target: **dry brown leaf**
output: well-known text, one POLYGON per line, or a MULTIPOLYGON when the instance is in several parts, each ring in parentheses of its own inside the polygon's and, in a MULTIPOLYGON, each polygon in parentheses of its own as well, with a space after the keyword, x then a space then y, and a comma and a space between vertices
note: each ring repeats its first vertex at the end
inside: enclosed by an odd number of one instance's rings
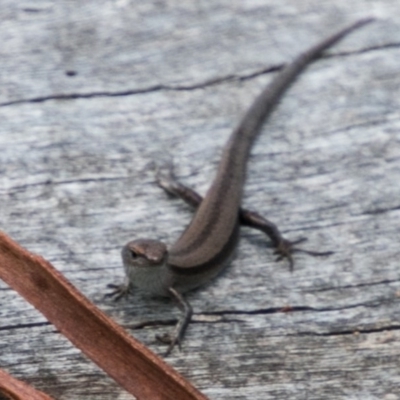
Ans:
POLYGON ((41 257, 30 253, 13 241, 5 234, 0 232, 0 278, 15 290, 37 309, 64 335, 78 348, 129 392, 141 400, 204 400, 208 399, 171 367, 142 344, 128 335, 123 329, 95 306, 64 278, 51 264, 41 257))
POLYGON ((6 399, 9 400, 52 400, 51 397, 35 389, 23 382, 22 382, 11 376, 4 371, 0 369, 0 400, 6 399))

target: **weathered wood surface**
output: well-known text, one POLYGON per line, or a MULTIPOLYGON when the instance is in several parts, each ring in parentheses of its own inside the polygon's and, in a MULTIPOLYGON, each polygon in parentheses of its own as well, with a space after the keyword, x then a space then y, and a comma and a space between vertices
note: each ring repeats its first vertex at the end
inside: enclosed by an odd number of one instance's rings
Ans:
MULTIPOLYGON (((107 284, 124 279, 119 253, 121 246, 132 237, 154 237, 172 244, 192 215, 190 210, 178 200, 170 200, 155 184, 151 163, 156 159, 173 159, 180 179, 204 193, 212 178, 222 145, 247 105, 274 74, 273 70, 332 31, 365 15, 376 15, 380 20, 352 34, 306 71, 283 100, 254 149, 244 203, 278 223, 289 239, 308 236, 307 248, 336 251, 334 255, 321 259, 298 254, 295 272, 289 273, 286 263, 276 263, 262 235, 244 228, 237 258, 221 278, 188 296, 197 313, 181 352, 175 351, 168 361, 212 399, 400 399, 400 249, 400 3, 396 0, 373 2, 363 0, 326 2, 312 1, 205 2, 61 1, 12 2, 1 0, 0 170, 1 228, 26 247, 48 259, 100 307, 125 327, 147 319, 171 321, 178 313, 169 302, 136 296, 117 304, 102 299, 107 284)), ((60 399, 131 399, 9 288, 0 281, 0 367, 60 399)), ((160 354, 164 349, 153 338, 173 326, 159 326, 130 332, 160 354)))

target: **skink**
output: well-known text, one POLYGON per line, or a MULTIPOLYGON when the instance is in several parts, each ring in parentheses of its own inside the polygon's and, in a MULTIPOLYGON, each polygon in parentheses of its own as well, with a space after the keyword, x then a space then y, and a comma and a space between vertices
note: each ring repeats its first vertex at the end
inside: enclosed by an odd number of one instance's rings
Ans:
POLYGON ((115 289, 113 293, 117 299, 129 292, 133 286, 141 289, 153 295, 168 296, 176 299, 183 315, 177 323, 174 336, 164 338, 169 344, 167 355, 176 344, 180 344, 192 315, 192 308, 182 294, 207 282, 218 274, 230 260, 237 244, 240 224, 250 226, 263 231, 269 236, 280 258, 288 258, 292 267, 292 252, 303 251, 313 255, 324 255, 330 252, 320 253, 297 249, 293 246, 298 242, 291 242, 283 238, 276 226, 256 213, 241 208, 242 194, 246 176, 246 166, 251 148, 263 124, 275 107, 280 97, 295 79, 311 61, 319 57, 323 51, 337 42, 350 32, 373 20, 369 18, 354 23, 322 41, 299 56, 282 70, 279 74, 262 92, 255 100, 231 135, 224 149, 215 178, 204 199, 194 191, 176 181, 173 176, 158 176, 159 183, 167 192, 180 196, 187 202, 197 208, 193 219, 173 246, 168 251, 165 244, 151 239, 139 239, 127 243, 122 250, 122 257, 126 275, 126 282, 121 286, 109 285, 115 289))

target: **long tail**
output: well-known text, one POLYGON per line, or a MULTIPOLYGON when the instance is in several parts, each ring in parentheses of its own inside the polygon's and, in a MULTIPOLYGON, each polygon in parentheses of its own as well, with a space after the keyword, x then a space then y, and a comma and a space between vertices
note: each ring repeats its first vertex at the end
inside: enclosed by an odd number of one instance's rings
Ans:
POLYGON ((371 21, 372 17, 359 21, 329 37, 302 54, 286 67, 263 91, 253 103, 238 126, 232 134, 224 150, 217 174, 208 192, 196 212, 194 218, 178 240, 170 250, 169 257, 169 263, 180 268, 189 268, 202 267, 222 264, 229 255, 235 244, 237 227, 238 213, 241 201, 243 184, 245 179, 247 159, 252 145, 260 130, 261 126, 274 108, 280 97, 295 79, 311 61, 319 56, 324 50, 338 41, 351 31, 371 21))
POLYGON ((271 82, 255 100, 248 110, 238 126, 233 133, 231 141, 234 142, 237 136, 239 141, 243 142, 243 137, 247 137, 249 142, 249 148, 257 136, 263 123, 273 110, 278 100, 284 92, 293 82, 309 63, 320 56, 322 52, 340 40, 352 31, 374 20, 374 18, 366 18, 360 20, 332 35, 298 56, 294 61, 289 64, 280 72, 279 76, 271 82))

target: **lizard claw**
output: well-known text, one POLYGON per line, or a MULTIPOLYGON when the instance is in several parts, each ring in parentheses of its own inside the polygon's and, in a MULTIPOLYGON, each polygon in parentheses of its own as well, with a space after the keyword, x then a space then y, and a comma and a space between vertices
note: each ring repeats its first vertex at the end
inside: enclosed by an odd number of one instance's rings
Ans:
POLYGON ((103 298, 112 298, 112 300, 116 302, 120 300, 122 298, 130 294, 131 292, 131 288, 129 284, 118 284, 120 285, 114 284, 108 284, 107 287, 113 289, 111 292, 105 294, 103 298))
POLYGON ((156 339, 160 342, 164 344, 168 344, 168 347, 165 353, 164 352, 164 357, 167 357, 171 352, 176 345, 178 345, 179 350, 181 350, 181 339, 178 334, 173 337, 171 337, 171 335, 167 333, 162 334, 164 335, 156 335, 156 339))
POLYGON ((155 165, 155 177, 158 185, 162 188, 168 193, 173 196, 176 196, 176 192, 177 182, 173 170, 173 166, 172 162, 168 162, 170 163, 158 164, 155 165))
POLYGON ((274 252, 275 255, 277 255, 276 261, 280 261, 286 258, 289 262, 289 268, 291 272, 293 272, 294 266, 293 253, 297 252, 301 252, 313 256, 326 256, 330 255, 334 253, 333 251, 321 252, 312 251, 296 247, 297 244, 305 242, 308 239, 304 238, 299 239, 294 241, 290 241, 283 238, 278 244, 274 252))
POLYGON ((275 261, 280 261, 284 259, 287 259, 289 263, 289 268, 290 272, 293 272, 294 266, 294 260, 292 255, 293 253, 293 246, 294 244, 299 242, 300 241, 292 242, 285 239, 282 239, 279 243, 274 252, 275 255, 277 255, 275 261))

